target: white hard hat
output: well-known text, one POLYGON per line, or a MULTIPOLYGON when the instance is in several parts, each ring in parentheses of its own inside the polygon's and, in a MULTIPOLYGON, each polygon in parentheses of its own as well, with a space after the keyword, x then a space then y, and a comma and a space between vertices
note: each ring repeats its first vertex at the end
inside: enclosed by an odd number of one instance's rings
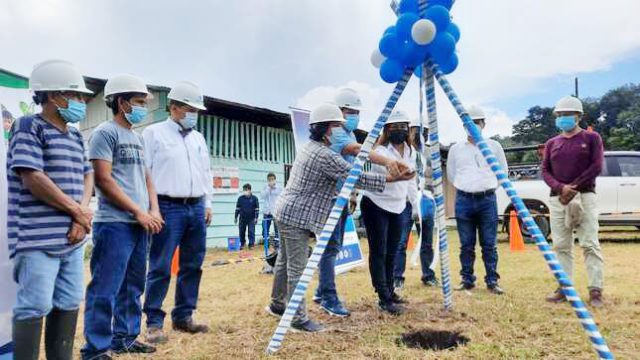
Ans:
POLYGON ((310 115, 309 125, 320 123, 331 122, 346 122, 340 109, 336 104, 330 103, 324 103, 313 110, 310 115))
POLYGON ((400 110, 395 110, 389 117, 386 123, 385 122, 386 125, 390 124, 399 123, 410 123, 411 121, 409 117, 404 111, 400 110))
POLYGON ((206 110, 206 107, 204 105, 204 101, 202 92, 199 86, 193 82, 187 81, 181 81, 174 86, 168 94, 168 98, 188 105, 201 110, 206 110))
POLYGON ((89 94, 94 94, 91 90, 87 89, 83 77, 75 66, 70 62, 62 60, 48 60, 34 66, 29 81, 29 86, 32 91, 71 91, 89 94))
POLYGON ((105 85, 104 90, 104 99, 106 100, 112 95, 123 93, 136 93, 149 94, 147 87, 143 79, 139 77, 129 74, 121 74, 113 77, 109 79, 105 85))
POLYGON ((467 108, 467 113, 471 118, 473 120, 482 120, 486 119, 486 116, 484 112, 480 107, 473 105, 472 105, 467 108))
POLYGON ((358 111, 362 110, 362 102, 358 94, 354 89, 350 88, 342 88, 335 97, 334 102, 341 108, 346 108, 358 111))
POLYGON ((562 112, 577 112, 581 114, 583 113, 583 105, 581 101, 577 98, 573 96, 566 96, 559 100, 556 105, 554 111, 555 113, 562 112))
MULTIPOLYGON (((420 119, 418 118, 416 118, 412 120, 410 124, 410 127, 420 127, 420 119)), ((423 120, 422 125, 423 128, 428 129, 429 127, 428 121, 423 120)))

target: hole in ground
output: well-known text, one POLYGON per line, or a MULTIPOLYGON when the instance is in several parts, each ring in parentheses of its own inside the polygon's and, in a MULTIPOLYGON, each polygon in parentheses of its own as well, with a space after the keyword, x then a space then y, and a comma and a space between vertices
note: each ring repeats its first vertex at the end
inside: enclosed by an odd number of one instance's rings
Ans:
POLYGON ((459 332, 428 330, 425 329, 402 334, 400 338, 397 341, 398 345, 403 344, 410 348, 413 348, 438 351, 441 350, 452 349, 469 342, 469 338, 464 336, 459 332))

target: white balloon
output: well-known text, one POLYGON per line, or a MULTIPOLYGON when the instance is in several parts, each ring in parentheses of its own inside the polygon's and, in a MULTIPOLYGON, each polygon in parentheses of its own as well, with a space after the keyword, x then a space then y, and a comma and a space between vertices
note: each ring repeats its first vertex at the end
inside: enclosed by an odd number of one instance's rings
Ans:
POLYGON ((372 65, 376 68, 380 68, 381 65, 386 59, 382 53, 380 52, 378 48, 375 48, 371 55, 371 61, 372 65))
POLYGON ((426 45, 432 42, 436 35, 436 29, 435 25, 432 21, 425 19, 420 19, 412 26, 411 33, 412 39, 419 45, 426 45))

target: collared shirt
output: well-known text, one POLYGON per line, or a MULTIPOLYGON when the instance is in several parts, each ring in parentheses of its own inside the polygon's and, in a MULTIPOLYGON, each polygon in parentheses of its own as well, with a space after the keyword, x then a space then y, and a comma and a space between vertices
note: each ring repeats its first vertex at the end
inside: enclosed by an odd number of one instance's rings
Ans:
POLYGON ((25 187, 18 172, 25 169, 43 172, 64 193, 80 204, 84 193, 84 175, 93 171, 86 157, 82 135, 76 128, 68 127, 66 132, 61 131, 46 121, 39 114, 18 119, 13 126, 7 160, 9 189, 8 204, 8 237, 11 256, 18 252, 28 250, 41 250, 53 255, 68 253, 83 245, 84 241, 70 246, 67 236, 72 220, 70 215, 51 206, 33 195, 29 188, 25 187))
MULTIPOLYGON (((383 192, 375 192, 365 191, 364 196, 368 197, 375 205, 391 213, 399 214, 404 211, 407 202, 411 203, 415 209, 418 209, 418 187, 414 178, 409 180, 399 181, 387 184, 383 192)), ((408 164, 411 169, 415 171, 416 157, 416 151, 410 146, 405 143, 403 154, 400 154, 392 144, 387 144, 389 145, 376 147, 374 151, 384 157, 403 161, 408 164)), ((376 164, 372 164, 372 172, 380 174, 387 174, 386 167, 376 164)))
POLYGON ((239 218, 245 220, 258 219, 259 211, 259 202, 258 198, 254 195, 247 196, 243 194, 238 197, 236 207, 234 218, 236 220, 239 218))
MULTIPOLYGON (((274 214, 277 221, 287 225, 310 231, 319 234, 324 226, 334 201, 336 184, 339 179, 346 179, 352 166, 338 154, 330 149, 322 143, 315 141, 311 141, 302 147, 301 151, 297 153, 286 188, 284 189, 277 202, 274 214)), ((367 173, 362 173, 357 185, 371 191, 382 191, 385 187, 386 176, 381 174, 367 173)))
MULTIPOLYGON (((453 184, 456 189, 466 192, 471 193, 481 192, 491 190, 495 190, 498 186, 497 178, 487 163, 477 146, 467 141, 460 143, 456 143, 450 148, 447 161, 447 173, 449 182, 453 184)), ((484 139, 503 168, 506 174, 508 171, 508 167, 505 155, 502 147, 497 141, 490 139, 484 139)))
POLYGON ((282 191, 282 187, 276 183, 276 184, 273 188, 267 184, 264 188, 260 195, 260 200, 262 204, 263 214, 266 215, 272 215, 278 198, 282 191))
POLYGON ((183 128, 169 117, 166 121, 149 126, 144 130, 142 135, 145 143, 146 159, 146 164, 151 174, 157 194, 178 198, 189 198, 207 196, 206 207, 210 208, 212 204, 213 188, 213 180, 211 169, 209 150, 204 137, 197 130, 192 130, 184 137, 180 132, 183 128))

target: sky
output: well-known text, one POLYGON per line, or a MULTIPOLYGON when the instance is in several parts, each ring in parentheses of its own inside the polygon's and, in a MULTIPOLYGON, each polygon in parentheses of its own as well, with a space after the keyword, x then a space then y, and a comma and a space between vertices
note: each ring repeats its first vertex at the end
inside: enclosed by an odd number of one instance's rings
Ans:
MULTIPOLYGON (((169 86, 180 80, 190 80, 200 84, 206 95, 286 112, 290 106, 309 108, 332 99, 338 88, 349 86, 359 91, 365 104, 360 127, 367 130, 379 114, 394 86, 383 82, 370 62, 370 55, 377 45, 383 31, 395 21, 387 0, 294 0, 178 1, 164 0, 146 1, 0 0, 0 67, 28 76, 34 64, 52 58, 62 58, 75 63, 85 75, 104 78, 125 72, 139 75, 151 84, 169 86)), ((451 12, 463 35, 457 47, 461 64, 449 80, 465 105, 475 104, 484 108, 489 116, 485 135, 508 135, 514 122, 522 118, 532 105, 552 106, 560 97, 573 93, 573 77, 580 77, 580 96, 600 97, 609 89, 631 82, 640 83, 640 2, 636 0, 535 0, 457 0, 451 12)), ((462 125, 442 92, 438 92, 439 129, 444 144, 465 138, 462 125)), ((417 79, 413 78, 397 107, 417 117, 419 92, 417 79)))

